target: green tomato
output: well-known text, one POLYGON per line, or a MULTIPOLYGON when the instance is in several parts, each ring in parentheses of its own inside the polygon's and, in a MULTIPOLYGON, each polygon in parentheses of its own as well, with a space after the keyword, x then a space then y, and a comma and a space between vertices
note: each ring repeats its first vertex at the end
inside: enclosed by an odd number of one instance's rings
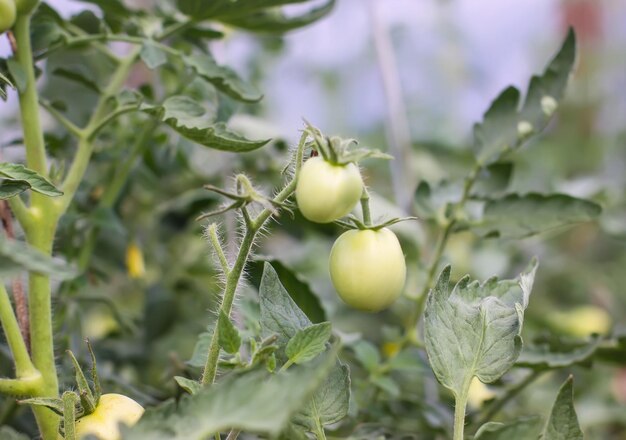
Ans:
POLYGON ((298 206, 304 217, 311 221, 319 223, 329 223, 350 213, 359 201, 363 191, 363 182, 358 167, 352 163, 345 165, 334 165, 318 156, 307 160, 301 170, 296 189, 296 198, 298 206))
POLYGON ((406 263, 400 244, 395 234, 386 227, 379 230, 350 230, 341 235, 334 244, 330 254, 330 273, 332 282, 338 294, 345 303, 359 310, 375 312, 388 307, 400 296, 404 287, 406 275, 406 263))
POLYGON ((16 6, 14 0, 0 0, 0 34, 1 34, 9 30, 13 25, 15 21, 16 17, 16 6))
POLYGON ((121 440, 118 424, 119 422, 131 426, 135 424, 143 414, 144 410, 142 406, 132 399, 123 395, 111 393, 102 395, 94 412, 81 418, 76 421, 76 436, 78 440, 85 438, 89 435, 94 436, 100 440, 121 440))

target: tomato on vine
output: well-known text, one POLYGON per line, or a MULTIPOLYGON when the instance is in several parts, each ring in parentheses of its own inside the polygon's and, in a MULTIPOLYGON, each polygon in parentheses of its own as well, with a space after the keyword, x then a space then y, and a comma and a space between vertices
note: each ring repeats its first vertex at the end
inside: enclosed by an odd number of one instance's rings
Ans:
POLYGON ((400 244, 395 234, 387 228, 383 228, 376 230, 351 230, 344 233, 334 243, 330 256, 330 273, 332 282, 338 294, 345 303, 359 310, 374 312, 384 309, 391 305, 401 294, 405 283, 406 273, 406 263, 400 244))
POLYGON ((91 436, 95 436, 98 440, 118 440, 121 438, 118 426, 121 423, 131 426, 135 424, 143 414, 144 409, 139 403, 128 397, 120 394, 110 393, 101 396, 94 412, 78 419, 75 424, 76 436, 78 440, 91 436))
POLYGON ((306 161, 302 168, 296 187, 296 198, 298 206, 304 217, 311 221, 319 223, 330 223, 350 213, 359 201, 363 190, 363 182, 358 167, 353 163, 342 165, 330 163, 318 155, 306 161))
POLYGON ((0 0, 0 34, 1 34, 9 30, 13 25, 15 21, 16 17, 16 5, 14 0, 0 0))

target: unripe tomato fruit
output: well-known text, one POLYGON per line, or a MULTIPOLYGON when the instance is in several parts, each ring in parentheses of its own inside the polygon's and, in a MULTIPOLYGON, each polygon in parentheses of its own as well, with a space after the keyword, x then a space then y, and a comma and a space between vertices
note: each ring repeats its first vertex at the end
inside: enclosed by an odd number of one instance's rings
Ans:
POLYGON ((359 201, 363 191, 363 182, 358 167, 352 163, 345 165, 334 165, 318 156, 306 161, 301 170, 296 188, 296 198, 298 206, 304 217, 311 221, 319 223, 329 223, 350 213, 359 201))
POLYGON ((0 0, 0 34, 1 34, 12 28, 16 18, 16 6, 13 0, 0 0))
POLYGON ((334 244, 330 254, 330 273, 332 282, 338 294, 345 303, 357 309, 365 311, 379 311, 391 305, 401 294, 405 283, 406 273, 406 263, 400 244, 395 234, 386 227, 379 230, 350 230, 341 235, 334 244))
POLYGON ((135 424, 143 414, 144 410, 142 406, 132 399, 123 395, 111 393, 102 395, 94 412, 76 421, 76 436, 78 440, 82 439, 90 435, 94 436, 100 440, 121 440, 118 424, 121 423, 131 426, 135 424))

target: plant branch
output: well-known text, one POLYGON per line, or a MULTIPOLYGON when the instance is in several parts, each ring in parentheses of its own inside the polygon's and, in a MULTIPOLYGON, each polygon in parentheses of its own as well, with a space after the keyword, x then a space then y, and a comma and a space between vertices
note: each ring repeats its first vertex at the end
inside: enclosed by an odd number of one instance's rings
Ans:
POLYGON ((19 377, 32 375, 36 370, 31 360, 26 344, 24 340, 8 294, 3 282, 0 279, 0 321, 8 344, 14 359, 17 375, 19 377))
POLYGON ((464 440, 465 415, 467 403, 468 395, 467 397, 469 386, 467 386, 464 391, 462 395, 455 398, 454 426, 453 437, 454 440, 464 440))
POLYGON ((541 376, 546 371, 534 371, 527 375, 523 380, 509 388, 506 393, 496 400, 495 400, 488 405, 486 413, 480 418, 479 426, 492 420, 496 414, 500 412, 506 404, 519 394, 525 388, 541 376))
POLYGON ((82 130, 51 105, 51 104, 44 100, 40 100, 40 105, 46 109, 62 126, 72 134, 77 137, 81 138, 84 134, 82 130))
POLYGON ((41 388, 42 380, 41 374, 35 370, 33 374, 29 376, 25 376, 17 379, 0 378, 0 393, 7 395, 18 396, 26 396, 33 395, 41 388))
POLYGON ((227 440, 236 440, 241 431, 239 430, 234 429, 232 430, 231 430, 226 439, 227 440))
POLYGON ((217 232, 217 225, 213 223, 207 228, 207 232, 210 242, 213 247, 216 254, 218 258, 223 272, 225 276, 228 276, 231 270, 219 239, 217 232))
MULTIPOLYGON (((254 242, 257 232, 263 227, 265 223, 276 211, 276 209, 264 208, 254 219, 250 219, 245 225, 246 231, 240 244, 236 259, 226 278, 220 311, 229 317, 239 281, 254 242)), ((216 320, 205 366, 201 380, 202 385, 212 384, 215 379, 219 357, 220 348, 219 344, 218 323, 216 320)), ((273 202, 277 204, 283 203, 294 191, 296 186, 299 173, 301 169, 305 145, 309 133, 303 132, 299 142, 295 160, 295 171, 292 180, 274 197, 273 202)))
POLYGON ((22 227, 24 229, 28 228, 32 221, 32 217, 31 213, 26 205, 23 201, 19 196, 9 198, 7 201, 15 217, 22 227))
POLYGON ((363 221, 365 226, 371 226, 372 222, 371 217, 371 213, 369 204, 370 198, 369 193, 364 185, 362 195, 360 201, 362 209, 363 221))
POLYGON ((86 135, 87 140, 92 140, 102 128, 103 128, 110 122, 119 116, 123 114, 138 110, 139 106, 135 104, 128 104, 130 105, 121 106, 105 116, 99 121, 97 125, 92 128, 86 135))

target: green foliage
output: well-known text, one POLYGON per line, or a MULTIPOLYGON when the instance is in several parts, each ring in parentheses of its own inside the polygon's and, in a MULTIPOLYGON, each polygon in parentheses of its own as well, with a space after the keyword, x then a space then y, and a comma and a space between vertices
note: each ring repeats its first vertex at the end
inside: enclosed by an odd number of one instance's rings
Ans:
POLYGON ((26 270, 40 274, 49 275, 60 280, 74 277, 77 273, 76 269, 65 262, 60 260, 51 258, 40 251, 25 243, 20 241, 12 240, 2 237, 0 240, 0 275, 4 277, 12 276, 26 270))
POLYGON ((330 322, 313 324, 308 327, 297 331, 295 335, 288 342, 285 349, 285 353, 289 361, 296 364, 300 364, 308 362, 325 350, 325 347, 331 335, 332 330, 330 322))
POLYGON ((38 193, 53 197, 64 195, 50 181, 36 172, 20 164, 16 164, 4 162, 0 164, 0 199, 6 199, 12 197, 28 189, 38 193))
POLYGON ((432 368, 439 381, 458 397, 465 395, 473 377, 477 377, 486 384, 496 380, 512 367, 520 353, 522 347, 521 332, 524 311, 527 306, 537 268, 537 262, 533 261, 517 280, 507 280, 499 281, 494 277, 481 284, 477 281, 470 282, 469 275, 460 280, 451 292, 449 287, 450 267, 446 267, 442 272, 428 300, 425 312, 425 338, 426 348, 432 368))

